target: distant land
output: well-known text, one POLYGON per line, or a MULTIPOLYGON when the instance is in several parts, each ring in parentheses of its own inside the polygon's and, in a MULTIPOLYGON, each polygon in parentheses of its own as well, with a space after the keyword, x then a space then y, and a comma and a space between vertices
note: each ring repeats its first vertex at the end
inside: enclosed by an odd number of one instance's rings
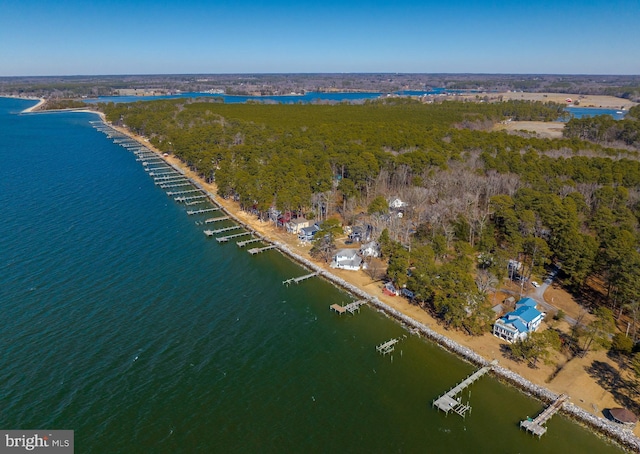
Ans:
POLYGON ((163 95, 184 92, 200 92, 223 93, 230 95, 285 95, 294 93, 317 92, 373 91, 387 93, 405 90, 417 91, 438 88, 453 90, 467 90, 483 93, 517 91, 536 93, 571 93, 587 95, 608 95, 640 102, 640 76, 582 75, 437 74, 370 73, 316 74, 306 73, 302 74, 223 74, 145 75, 65 76, 29 77, 0 77, 0 94, 11 96, 59 98, 76 98, 121 95, 163 95))

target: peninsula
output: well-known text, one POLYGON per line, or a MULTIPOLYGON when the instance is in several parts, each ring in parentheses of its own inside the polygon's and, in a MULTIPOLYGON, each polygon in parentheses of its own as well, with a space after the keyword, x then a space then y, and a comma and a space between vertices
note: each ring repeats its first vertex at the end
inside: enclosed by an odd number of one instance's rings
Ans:
MULTIPOLYGON (((215 199, 226 211, 303 262, 390 308, 389 312, 418 322, 426 331, 454 340, 456 345, 477 353, 479 362, 499 359, 506 376, 512 371, 536 386, 556 394, 568 393, 577 410, 602 419, 602 410, 619 406, 619 391, 605 387, 596 374, 588 372, 593 364, 607 363, 619 376, 618 381, 634 381, 631 371, 618 370, 603 350, 595 351, 594 345, 606 345, 606 335, 615 334, 614 341, 622 339, 606 306, 606 294, 602 294, 604 305, 588 309, 576 302, 575 294, 600 292, 606 277, 599 272, 596 258, 608 249, 587 238, 599 238, 595 226, 598 201, 610 194, 602 174, 594 173, 590 178, 563 170, 545 171, 546 179, 554 175, 566 182, 568 174, 574 181, 575 191, 552 196, 554 183, 542 194, 531 189, 532 173, 561 149, 570 146, 567 141, 522 141, 522 137, 479 131, 484 140, 517 141, 506 147, 520 148, 534 144, 542 154, 540 163, 527 158, 532 169, 512 165, 513 155, 502 154, 510 169, 499 168, 490 155, 478 155, 484 162, 480 166, 473 150, 479 142, 464 143, 454 129, 439 138, 446 144, 453 143, 463 152, 440 161, 432 154, 425 173, 418 172, 419 165, 409 160, 402 168, 405 183, 398 182, 398 169, 387 175, 371 161, 369 169, 358 169, 371 158, 364 153, 354 162, 341 162, 338 155, 328 165, 329 182, 321 197, 294 205, 305 188, 294 183, 301 179, 309 185, 309 170, 286 162, 268 152, 278 172, 288 169, 294 174, 283 174, 281 184, 261 202, 260 192, 245 193, 251 188, 229 173, 222 150, 203 160, 196 150, 215 149, 220 145, 237 153, 247 146, 248 129, 239 129, 247 118, 272 134, 268 118, 278 118, 286 123, 296 121, 295 129, 304 132, 315 127, 309 115, 324 118, 319 106, 227 106, 208 103, 186 105, 172 100, 158 110, 188 109, 185 117, 196 123, 207 117, 210 124, 231 126, 217 136, 203 134, 193 137, 199 145, 193 149, 185 138, 159 126, 163 117, 146 116, 130 106, 102 106, 113 125, 150 147, 211 192, 222 196, 215 199), (505 307, 513 297, 529 295, 549 313, 543 331, 559 335, 564 347, 543 344, 535 356, 527 356, 487 333, 493 321, 491 306, 501 302, 505 307), (350 271, 330 267, 329 261, 336 247, 353 248, 353 237, 332 228, 340 224, 352 232, 370 227, 379 243, 384 260, 368 259, 366 271, 350 271), (297 215, 298 219, 314 218, 333 244, 306 243, 285 229, 297 215), (575 225, 592 262, 582 269, 571 255, 576 241, 564 245, 558 233, 563 225, 575 225), (449 192, 458 199, 469 200, 475 211, 458 211, 446 222, 429 217, 428 211, 445 217, 443 196, 449 192), (432 276, 448 276, 448 282, 423 282, 415 276, 422 270, 432 276), (406 201, 412 208, 394 211, 392 200, 406 201), (545 279, 545 272, 550 276, 543 287, 527 283, 545 279), (469 198, 472 187, 480 188, 480 197, 469 198), (404 289, 410 291, 411 299, 394 295, 404 289), (485 193, 488 184, 495 185, 492 195, 485 193), (575 219, 557 220, 574 212, 575 219), (516 273, 507 264, 519 262, 516 273), (464 181, 461 194, 453 189, 464 181), (446 287, 457 279, 459 287, 446 287), (476 161, 475 170, 464 167, 476 161), (478 264, 472 265, 471 257, 478 257, 478 264), (278 210, 277 203, 291 204, 278 210), (531 237, 523 243, 515 237, 531 237), (546 213, 543 206, 557 207, 546 213), (480 180, 472 176, 487 172, 480 180), (424 192, 431 185, 440 189, 424 192), (359 170, 364 181, 356 180, 359 170), (593 193, 584 192, 590 184, 593 193)), ((384 120, 392 123, 394 109, 420 110, 426 106, 398 100, 363 107, 345 106, 330 109, 332 117, 348 113, 351 127, 369 128, 373 120, 354 119, 354 109, 385 111, 384 120)), ((616 147, 573 142, 572 163, 603 165, 601 158, 585 162, 584 153, 610 155, 616 147)), ((608 165, 625 164, 628 173, 618 176, 628 183, 636 180, 637 153, 628 149, 617 149, 618 161, 604 158, 608 165)), ((497 104, 516 108, 510 114, 521 119, 547 115, 540 105, 522 104, 497 104)), ((417 156, 420 150, 388 147, 388 152, 399 160, 417 156)), ((630 195, 618 192, 619 204, 612 206, 620 217, 625 211, 630 195)), ((467 128, 492 128, 478 117, 472 122, 457 124, 467 128)), ((463 105, 454 103, 439 110, 438 116, 454 115, 450 108, 460 109, 463 105)), ((632 313, 618 305, 618 327, 632 313)), ((323 162, 315 161, 311 167, 317 177, 323 170, 323 162)), ((621 360, 633 360, 614 342, 621 360)), ((615 281, 616 288, 624 288, 629 280, 615 281)), ((344 133, 338 126, 331 132, 337 137, 344 133)), ((251 139, 268 147, 259 137, 251 139)), ((575 241, 576 230, 568 232, 575 241)))

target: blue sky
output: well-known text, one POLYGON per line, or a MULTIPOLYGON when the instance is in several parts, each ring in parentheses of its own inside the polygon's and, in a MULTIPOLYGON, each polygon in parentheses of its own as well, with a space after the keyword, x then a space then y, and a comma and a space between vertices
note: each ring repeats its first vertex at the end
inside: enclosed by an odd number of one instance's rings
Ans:
POLYGON ((458 1, 451 5, 442 2, 399 0, 395 1, 302 1, 210 0, 158 1, 0 0, 0 76, 130 74, 366 72, 616 74, 640 74, 640 0, 527 1, 458 1))

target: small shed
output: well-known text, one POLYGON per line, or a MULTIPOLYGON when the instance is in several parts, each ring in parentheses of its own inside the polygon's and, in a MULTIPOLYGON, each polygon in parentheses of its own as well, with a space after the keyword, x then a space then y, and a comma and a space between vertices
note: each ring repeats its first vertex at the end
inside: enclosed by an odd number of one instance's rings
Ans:
POLYGON ((609 412, 614 421, 618 423, 626 426, 635 427, 638 421, 638 417, 634 413, 629 410, 625 408, 614 408, 609 410, 609 412))

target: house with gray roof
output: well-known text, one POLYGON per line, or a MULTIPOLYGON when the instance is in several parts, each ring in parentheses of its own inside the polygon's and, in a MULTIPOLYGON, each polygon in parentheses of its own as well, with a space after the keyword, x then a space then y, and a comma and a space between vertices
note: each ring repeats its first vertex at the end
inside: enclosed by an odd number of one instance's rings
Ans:
POLYGON ((339 249, 334 256, 330 266, 333 268, 352 270, 356 271, 360 269, 362 262, 362 257, 358 253, 358 249, 339 249))
POLYGON ((496 320, 493 327, 493 334, 498 337, 512 343, 520 340, 524 340, 532 332, 536 331, 546 314, 540 311, 536 308, 537 304, 532 298, 525 298, 516 303, 516 309, 496 320))
POLYGON ((309 242, 313 240, 315 235, 320 229, 318 225, 317 224, 313 224, 312 226, 306 227, 300 229, 298 235, 299 240, 305 242, 309 242))

